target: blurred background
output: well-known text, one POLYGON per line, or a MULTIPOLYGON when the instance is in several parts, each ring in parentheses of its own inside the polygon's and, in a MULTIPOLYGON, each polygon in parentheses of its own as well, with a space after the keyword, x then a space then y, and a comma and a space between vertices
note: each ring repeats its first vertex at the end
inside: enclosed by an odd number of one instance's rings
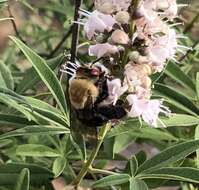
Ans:
MULTIPOLYGON (((74 8, 74 0, 24 0, 0 0, 0 62, 4 63, 11 73, 11 81, 12 88, 17 90, 17 92, 26 95, 37 96, 41 99, 48 100, 48 97, 43 95, 47 90, 43 83, 39 83, 35 86, 25 86, 27 81, 21 82, 26 72, 31 66, 29 62, 24 57, 12 42, 8 38, 9 35, 15 35, 23 41, 30 47, 35 50, 38 54, 46 60, 61 56, 70 49, 71 37, 71 26, 73 18, 74 8)), ((179 5, 182 4, 187 4, 187 6, 180 8, 178 22, 183 24, 177 26, 176 29, 189 37, 186 39, 181 39, 183 44, 194 49, 194 51, 188 51, 178 55, 179 64, 182 70, 194 80, 196 74, 199 70, 199 0, 178 0, 179 5)), ((156 154, 158 149, 141 141, 137 144, 131 145, 128 144, 123 152, 124 155, 132 154, 132 151, 136 152, 139 149, 145 149, 149 156, 156 154)), ((186 91, 171 78, 164 78, 158 80, 164 80, 167 84, 171 84, 184 93, 189 96, 190 92, 186 91)), ((92 10, 93 1, 89 0, 85 0, 81 7, 87 10, 92 10)), ((87 50, 86 48, 80 48, 78 53, 82 60, 88 61, 86 54, 87 50)), ((62 189, 64 185, 63 179, 59 179, 53 182, 57 190, 62 189)), ((181 135, 187 138, 193 137, 193 132, 184 130, 181 135)), ((80 33, 80 44, 86 42, 82 30, 80 33)), ((5 85, 6 81, 3 80, 2 74, 0 71, 0 86, 5 85)), ((2 128, 0 132, 9 130, 6 128, 2 128)), ((172 190, 172 188, 170 187, 163 189, 172 190)), ((176 131, 172 131, 173 133, 177 133, 176 131)), ((6 111, 2 109, 4 113, 6 111)))

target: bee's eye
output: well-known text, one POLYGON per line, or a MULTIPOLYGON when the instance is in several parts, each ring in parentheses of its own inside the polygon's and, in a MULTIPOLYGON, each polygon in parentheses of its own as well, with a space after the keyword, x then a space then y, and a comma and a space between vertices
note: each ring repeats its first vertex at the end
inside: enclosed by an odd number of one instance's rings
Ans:
POLYGON ((100 73, 98 69, 95 68, 91 70, 91 74, 94 76, 99 76, 100 73))

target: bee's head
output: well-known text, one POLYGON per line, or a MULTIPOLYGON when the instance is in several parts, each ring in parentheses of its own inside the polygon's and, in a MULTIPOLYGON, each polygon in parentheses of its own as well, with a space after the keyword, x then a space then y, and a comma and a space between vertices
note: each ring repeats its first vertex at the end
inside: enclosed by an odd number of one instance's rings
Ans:
POLYGON ((98 67, 94 67, 90 68, 92 67, 82 66, 84 67, 79 67, 76 71, 76 77, 79 77, 91 79, 98 79, 101 75, 102 74, 100 69, 98 67))

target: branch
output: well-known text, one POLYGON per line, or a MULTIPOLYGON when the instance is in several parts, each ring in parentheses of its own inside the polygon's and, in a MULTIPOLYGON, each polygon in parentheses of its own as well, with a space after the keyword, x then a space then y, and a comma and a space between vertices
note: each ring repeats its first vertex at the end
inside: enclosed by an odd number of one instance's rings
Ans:
POLYGON ((83 166, 80 172, 77 177, 72 183, 73 185, 78 186, 81 182, 89 170, 92 170, 92 164, 96 157, 99 151, 102 144, 107 133, 110 129, 112 125, 110 124, 112 123, 107 123, 106 125, 102 127, 99 133, 98 140, 97 144, 94 150, 92 151, 90 156, 88 160, 83 166))
POLYGON ((17 28, 17 24, 16 26, 14 15, 13 17, 9 4, 7 7, 7 8, 9 15, 10 19, 11 17, 11 22, 16 35, 20 40, 26 44, 26 43, 20 35, 20 34, 17 28))
MULTIPOLYGON (((74 23, 72 27, 72 31, 73 33, 72 37, 71 50, 70 52, 71 56, 71 60, 70 60, 71 62, 75 62, 76 54, 77 56, 77 47, 79 39, 79 28, 80 28, 79 24, 75 23, 74 23)), ((75 8, 74 21, 76 22, 78 21, 80 16, 79 13, 80 5, 81 7, 82 0, 75 0, 75 8)))
POLYGON ((72 32, 72 27, 70 27, 68 31, 62 38, 59 43, 58 43, 54 49, 54 51, 53 49, 47 57, 49 58, 52 58, 54 55, 60 48, 63 44, 68 38, 71 34, 72 32))

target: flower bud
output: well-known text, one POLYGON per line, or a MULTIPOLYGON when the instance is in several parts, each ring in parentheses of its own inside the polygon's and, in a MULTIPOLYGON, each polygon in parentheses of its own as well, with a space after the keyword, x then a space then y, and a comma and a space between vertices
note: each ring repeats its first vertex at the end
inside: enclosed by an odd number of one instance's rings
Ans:
POLYGON ((113 5, 111 3, 107 2, 105 4, 104 2, 101 6, 97 7, 99 11, 105 14, 111 14, 113 11, 113 5))
POLYGON ((166 1, 164 1, 160 0, 162 1, 157 1, 156 7, 157 11, 159 9, 164 10, 169 8, 169 3, 166 1))
POLYGON ((128 12, 124 11, 121 11, 117 13, 115 17, 115 18, 117 21, 118 22, 122 24, 125 24, 129 22, 130 18, 130 16, 128 12))
POLYGON ((135 51, 131 52, 129 54, 129 59, 132 61, 137 62, 138 61, 140 56, 139 52, 135 51))
POLYGON ((118 44, 128 44, 129 40, 130 42, 128 35, 123 31, 118 29, 116 30, 112 33, 111 38, 112 42, 118 44))

